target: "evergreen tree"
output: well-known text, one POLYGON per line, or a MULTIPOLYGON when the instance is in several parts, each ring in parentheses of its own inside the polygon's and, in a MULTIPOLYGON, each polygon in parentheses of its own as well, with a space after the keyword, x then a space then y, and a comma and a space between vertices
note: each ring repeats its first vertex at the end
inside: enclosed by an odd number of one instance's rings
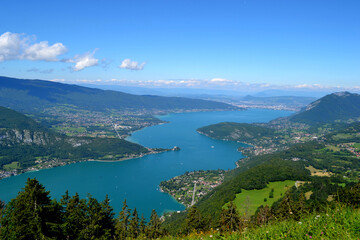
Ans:
POLYGON ((281 220, 288 219, 295 219, 296 217, 296 215, 294 213, 294 200, 293 202, 291 191, 287 191, 285 195, 281 200, 279 205, 275 212, 275 217, 281 220))
POLYGON ((142 214, 140 222, 139 231, 140 229, 140 234, 141 236, 145 236, 146 232, 146 221, 143 214, 142 214))
POLYGON ((103 227, 104 231, 104 235, 108 235, 113 236, 115 231, 115 218, 114 220, 115 212, 114 214, 113 209, 110 205, 110 200, 108 197, 108 195, 107 194, 103 202, 101 202, 102 214, 101 224, 103 227))
POLYGON ((296 219, 300 219, 301 215, 308 213, 308 210, 306 206, 306 201, 304 193, 301 192, 299 196, 299 198, 296 203, 294 209, 294 214, 296 215, 296 219))
POLYGON ((336 200, 340 202, 345 203, 354 207, 360 207, 360 182, 353 184, 349 184, 344 188, 340 188, 337 193, 335 197, 336 200))
POLYGON ((2 212, 5 207, 5 202, 4 202, 0 200, 0 219, 1 221, 2 213, 2 212))
POLYGON ((234 203, 232 201, 228 204, 227 209, 223 209, 221 215, 221 226, 223 231, 238 231, 240 228, 241 224, 241 220, 236 207, 234 203))
POLYGON ((274 188, 272 188, 269 194, 269 198, 274 198, 274 188))
POLYGON ((146 231, 146 234, 147 238, 154 239, 159 238, 162 234, 161 226, 161 222, 155 210, 153 209, 151 214, 150 221, 148 224, 146 231))
POLYGON ((132 214, 132 217, 129 224, 129 236, 132 238, 137 238, 139 235, 139 219, 138 214, 136 208, 135 208, 132 214))
POLYGON ((200 232, 198 231, 204 230, 205 226, 205 222, 201 215, 200 211, 198 210, 196 206, 192 206, 188 211, 187 217, 185 220, 185 232, 188 233, 189 233, 195 230, 195 231, 200 232))
POLYGON ((67 193, 67 197, 63 197, 62 201, 60 202, 65 203, 67 203, 63 206, 65 206, 65 211, 63 215, 64 221, 62 228, 67 239, 76 239, 81 238, 82 235, 84 231, 86 224, 86 202, 84 199, 80 199, 80 198, 77 192, 73 197, 69 198, 67 193))
POLYGON ((65 195, 63 195, 60 201, 61 205, 65 208, 66 208, 68 203, 69 203, 70 198, 68 190, 66 190, 65 195))
POLYGON ((115 230, 115 234, 118 240, 119 239, 126 239, 127 235, 128 228, 129 222, 130 213, 130 209, 129 209, 125 199, 123 203, 122 211, 120 211, 119 216, 116 223, 115 230))
POLYGON ((11 200, 9 204, 6 207, 3 213, 3 217, 0 222, 2 226, 0 236, 1 239, 33 239, 56 238, 61 238, 61 233, 58 231, 61 223, 61 217, 60 207, 56 202, 52 202, 49 196, 49 192, 45 190, 44 186, 39 183, 36 179, 28 179, 25 188, 18 195, 15 199, 11 200))
POLYGON ((271 209, 270 207, 266 205, 264 208, 264 206, 260 206, 257 210, 254 216, 255 222, 258 225, 262 225, 267 223, 271 220, 273 216, 272 215, 271 209))
POLYGON ((102 213, 102 209, 100 203, 94 198, 90 195, 88 195, 88 199, 86 207, 86 227, 83 231, 84 236, 88 239, 97 239, 103 236, 103 226, 101 225, 102 213))

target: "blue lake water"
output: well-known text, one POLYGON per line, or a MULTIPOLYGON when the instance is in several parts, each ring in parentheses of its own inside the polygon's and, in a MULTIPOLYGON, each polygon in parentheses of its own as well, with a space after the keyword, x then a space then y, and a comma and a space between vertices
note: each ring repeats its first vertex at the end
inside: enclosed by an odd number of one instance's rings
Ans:
POLYGON ((293 112, 258 109, 251 109, 246 111, 211 112, 177 113, 159 117, 169 123, 146 128, 134 133, 128 140, 150 147, 171 148, 178 145, 182 150, 162 153, 120 162, 83 162, 56 168, 27 173, 17 176, 0 180, 0 198, 6 202, 15 197, 24 185, 27 178, 36 178, 50 191, 53 198, 60 199, 67 189, 72 196, 76 191, 84 198, 89 192, 101 202, 107 193, 117 214, 121 209, 123 201, 125 197, 130 208, 135 208, 146 217, 149 217, 153 208, 160 214, 170 210, 183 210, 184 206, 178 203, 169 195, 159 191, 158 186, 161 181, 180 175, 187 171, 214 169, 230 169, 235 168, 235 162, 244 156, 236 150, 241 143, 223 141, 211 139, 196 132, 197 128, 211 124, 227 121, 248 123, 257 122, 266 122, 275 118, 289 115, 293 112))

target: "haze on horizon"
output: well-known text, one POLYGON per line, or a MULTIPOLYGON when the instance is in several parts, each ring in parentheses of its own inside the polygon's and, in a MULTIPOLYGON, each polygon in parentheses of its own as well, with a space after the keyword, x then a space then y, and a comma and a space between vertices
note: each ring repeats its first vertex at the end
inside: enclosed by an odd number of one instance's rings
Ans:
POLYGON ((42 0, 34 2, 14 0, 2 3, 2 13, 0 17, 0 75, 21 78, 52 80, 68 83, 132 86, 151 88, 184 88, 225 90, 254 92, 270 89, 279 89, 293 91, 339 91, 344 90, 359 91, 360 61, 360 16, 358 12, 360 8, 360 2, 355 0, 345 1, 338 0, 300 1, 269 1, 265 0, 243 1, 135 1, 109 1, 101 3, 97 1, 62 1, 61 4, 42 0))

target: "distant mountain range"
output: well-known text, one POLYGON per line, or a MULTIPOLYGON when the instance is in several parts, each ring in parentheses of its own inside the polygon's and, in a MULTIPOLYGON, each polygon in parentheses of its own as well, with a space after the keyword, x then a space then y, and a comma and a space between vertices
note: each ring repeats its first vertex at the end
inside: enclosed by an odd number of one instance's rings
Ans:
POLYGON ((360 118, 360 95, 358 94, 346 92, 339 92, 337 93, 330 94, 310 104, 300 112, 290 117, 290 121, 311 124, 323 123, 330 122, 351 120, 356 120, 360 118))
POLYGON ((83 109, 98 111, 104 111, 109 109, 124 110, 140 110, 138 109, 175 111, 180 110, 237 110, 241 109, 225 103, 203 100, 178 97, 163 97, 151 95, 134 95, 116 91, 104 90, 54 82, 41 80, 28 80, 4 77, 0 77, 0 105, 24 112, 35 112, 48 107, 67 104, 83 109))

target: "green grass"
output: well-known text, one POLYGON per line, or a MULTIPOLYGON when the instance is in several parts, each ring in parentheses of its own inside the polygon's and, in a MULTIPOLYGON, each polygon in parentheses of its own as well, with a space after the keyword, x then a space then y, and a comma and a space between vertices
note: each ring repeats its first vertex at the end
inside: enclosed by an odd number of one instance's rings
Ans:
POLYGON ((360 150, 360 143, 355 143, 354 146, 356 148, 359 150, 360 150))
POLYGON ((271 206, 274 202, 282 197, 286 191, 288 187, 293 187, 296 181, 290 180, 285 180, 287 181, 270 182, 265 189, 257 190, 242 190, 242 192, 236 195, 234 202, 237 207, 240 214, 248 217, 254 214, 259 206, 263 205, 264 206, 266 205, 271 206), (272 188, 274 191, 273 198, 269 198, 269 194, 272 188), (266 202, 264 202, 264 198, 268 198, 266 202))
POLYGON ((12 163, 4 165, 3 168, 4 170, 9 171, 20 168, 20 166, 19 162, 12 162, 12 163))
POLYGON ((351 134, 339 133, 335 135, 334 134, 333 139, 337 141, 337 140, 344 139, 349 139, 355 137, 351 134))
POLYGON ((250 227, 245 229, 241 232, 230 234, 222 234, 215 230, 205 233, 198 234, 194 233, 186 237, 176 238, 178 237, 166 237, 161 239, 167 240, 180 239, 190 240, 201 239, 205 240, 216 239, 226 239, 230 240, 247 239, 255 240, 268 239, 322 239, 327 240, 340 239, 345 240, 360 239, 360 213, 359 208, 355 210, 349 207, 339 206, 334 209, 329 209, 324 213, 315 213, 303 216, 300 221, 289 220, 281 222, 275 222, 261 227, 251 228, 250 227))
POLYGON ((332 150, 336 152, 340 151, 340 148, 333 145, 330 145, 325 148, 326 149, 332 150))

